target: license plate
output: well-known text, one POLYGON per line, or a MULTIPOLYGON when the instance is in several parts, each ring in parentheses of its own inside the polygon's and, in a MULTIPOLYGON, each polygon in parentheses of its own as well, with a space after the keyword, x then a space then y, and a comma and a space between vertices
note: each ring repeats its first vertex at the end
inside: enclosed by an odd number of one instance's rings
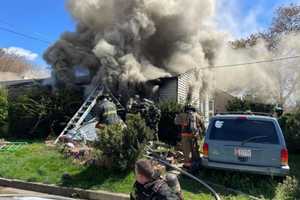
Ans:
POLYGON ((252 154, 251 149, 245 149, 239 148, 235 148, 234 154, 238 157, 245 157, 250 158, 252 154))

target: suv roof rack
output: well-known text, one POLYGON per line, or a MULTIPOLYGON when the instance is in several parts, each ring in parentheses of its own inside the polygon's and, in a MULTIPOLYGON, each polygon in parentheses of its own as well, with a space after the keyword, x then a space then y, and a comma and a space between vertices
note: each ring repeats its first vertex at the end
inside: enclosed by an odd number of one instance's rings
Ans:
POLYGON ((237 111, 235 112, 224 112, 216 113, 216 115, 231 115, 229 114, 234 115, 251 115, 266 116, 273 117, 273 113, 256 112, 248 111, 237 111))

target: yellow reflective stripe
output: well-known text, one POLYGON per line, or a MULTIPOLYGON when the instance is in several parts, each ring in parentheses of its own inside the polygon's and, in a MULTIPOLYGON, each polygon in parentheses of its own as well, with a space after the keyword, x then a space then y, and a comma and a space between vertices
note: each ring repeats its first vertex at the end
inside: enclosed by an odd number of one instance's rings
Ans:
POLYGON ((103 113, 104 116, 113 115, 118 113, 115 111, 110 111, 103 113))

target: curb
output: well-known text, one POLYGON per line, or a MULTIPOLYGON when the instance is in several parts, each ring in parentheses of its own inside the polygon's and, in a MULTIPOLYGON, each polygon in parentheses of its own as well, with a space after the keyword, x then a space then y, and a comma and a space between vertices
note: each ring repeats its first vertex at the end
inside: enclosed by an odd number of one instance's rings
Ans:
POLYGON ((60 187, 55 185, 50 185, 39 183, 34 183, 17 180, 10 179, 0 178, 0 186, 4 186, 8 187, 37 192, 43 193, 60 196, 69 197, 92 200, 129 200, 129 195, 117 193, 113 193, 99 190, 95 191, 90 190, 86 190, 75 188, 60 187))

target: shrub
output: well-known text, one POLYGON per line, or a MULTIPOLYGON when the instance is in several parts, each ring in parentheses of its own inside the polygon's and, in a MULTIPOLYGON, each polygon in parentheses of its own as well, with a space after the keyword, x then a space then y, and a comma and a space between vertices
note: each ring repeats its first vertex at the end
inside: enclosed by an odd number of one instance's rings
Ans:
POLYGON ((25 93, 24 95, 19 96, 14 99, 10 99, 9 104, 9 132, 11 136, 16 138, 37 139, 44 138, 48 136, 52 130, 57 134, 61 131, 64 125, 63 123, 66 123, 76 111, 80 105, 81 101, 81 96, 77 94, 72 91, 62 90, 57 91, 53 93, 45 87, 36 87, 38 88, 33 88, 25 93))
POLYGON ((253 100, 245 98, 244 99, 234 98, 233 100, 229 101, 226 107, 227 110, 232 112, 237 111, 235 112, 242 111, 247 111, 258 112, 269 113, 273 113, 275 107, 276 106, 272 104, 268 104, 257 102, 256 102, 253 100))
POLYGON ((9 132, 13 137, 22 138, 29 138, 33 137, 33 135, 38 133, 38 135, 45 134, 44 132, 49 132, 50 128, 46 126, 47 122, 45 123, 44 117, 47 116, 47 110, 50 103, 48 98, 43 98, 41 95, 40 100, 33 98, 30 94, 26 94, 18 97, 14 100, 10 101, 9 110, 9 132))
POLYGON ((1 127, 7 123, 8 110, 8 106, 7 91, 3 88, 0 87, 0 127, 1 127))
POLYGON ((120 125, 116 125, 106 126, 98 132, 98 136, 99 140, 95 144, 96 151, 99 153, 97 159, 101 166, 111 168, 114 170, 125 171, 133 168, 134 164, 139 157, 143 151, 145 144, 152 139, 153 135, 152 131, 147 127, 144 120, 138 115, 128 115, 126 122, 128 127, 124 128, 120 125))
POLYGON ((179 131, 179 127, 174 124, 175 115, 183 111, 183 106, 174 102, 167 102, 165 103, 160 104, 161 114, 161 119, 159 125, 159 137, 162 141, 167 143, 171 145, 176 145, 176 143, 180 140, 179 131))
POLYGON ((0 138, 2 137, 6 137, 7 133, 7 126, 8 108, 8 104, 7 91, 3 88, 0 87, 0 138))
POLYGON ((286 177, 286 178, 283 182, 278 184, 275 191, 275 195, 274 199, 287 200, 294 200, 297 194, 299 188, 298 187, 298 182, 296 178, 294 177, 286 177))
POLYGON ((293 113, 287 113, 285 114, 278 120, 279 122, 285 137, 289 151, 294 152, 299 152, 300 150, 300 145, 299 147, 300 141, 300 109, 299 109, 293 113))

